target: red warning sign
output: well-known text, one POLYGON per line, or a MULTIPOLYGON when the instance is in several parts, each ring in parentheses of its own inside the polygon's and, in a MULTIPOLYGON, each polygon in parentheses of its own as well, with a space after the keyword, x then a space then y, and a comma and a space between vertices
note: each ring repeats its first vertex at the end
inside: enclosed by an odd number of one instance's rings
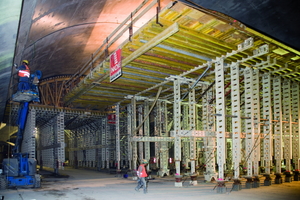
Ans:
POLYGON ((118 78, 122 75, 121 64, 121 49, 117 49, 112 55, 111 53, 110 60, 110 82, 112 82, 118 78))

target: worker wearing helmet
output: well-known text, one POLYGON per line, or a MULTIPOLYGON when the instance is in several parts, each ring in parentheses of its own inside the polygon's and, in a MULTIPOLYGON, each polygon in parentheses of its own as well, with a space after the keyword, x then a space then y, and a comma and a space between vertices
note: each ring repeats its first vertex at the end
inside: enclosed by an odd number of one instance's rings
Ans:
POLYGON ((29 63, 28 60, 23 60, 22 63, 22 65, 16 68, 18 70, 19 82, 18 86, 18 90, 21 91, 29 90, 30 88, 30 83, 29 85, 30 77, 30 70, 28 66, 29 63))
POLYGON ((136 188, 135 189, 136 191, 140 191, 138 190, 143 187, 144 192, 146 195, 147 191, 147 183, 145 179, 148 175, 146 171, 146 168, 145 167, 148 163, 148 161, 144 159, 142 161, 141 159, 141 164, 140 164, 138 169, 137 172, 138 180, 138 184, 136 188))

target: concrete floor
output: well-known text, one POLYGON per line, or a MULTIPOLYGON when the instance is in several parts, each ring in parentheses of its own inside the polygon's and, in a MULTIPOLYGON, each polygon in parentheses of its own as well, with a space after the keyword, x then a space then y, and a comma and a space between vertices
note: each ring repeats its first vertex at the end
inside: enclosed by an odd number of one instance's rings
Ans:
POLYGON ((174 187, 175 178, 171 177, 160 178, 153 176, 154 180, 149 181, 148 192, 146 195, 141 191, 137 193, 134 189, 137 184, 131 177, 125 178, 115 176, 117 175, 89 170, 67 168, 61 173, 69 176, 58 177, 50 176, 48 172, 43 171, 39 172, 43 175, 41 188, 35 189, 18 188, 14 189, 0 190, 0 197, 4 195, 4 200, 118 200, 152 199, 159 200, 166 200, 170 199, 183 200, 203 199, 208 200, 251 200, 255 199, 262 200, 300 200, 300 181, 294 181, 290 183, 276 184, 269 186, 263 186, 263 177, 259 188, 245 189, 245 180, 242 181, 242 190, 230 192, 232 185, 232 180, 226 183, 227 188, 227 193, 221 194, 213 190, 216 184, 215 182, 205 183, 203 177, 199 176, 198 185, 195 186, 189 185, 189 178, 183 178, 183 188, 174 187))

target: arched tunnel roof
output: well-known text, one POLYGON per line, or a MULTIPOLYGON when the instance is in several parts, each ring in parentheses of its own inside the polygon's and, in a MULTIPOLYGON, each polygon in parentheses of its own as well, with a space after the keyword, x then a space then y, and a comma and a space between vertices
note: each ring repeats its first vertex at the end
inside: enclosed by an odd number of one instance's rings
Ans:
MULTIPOLYGON (((261 58, 260 62, 267 59, 277 59, 276 66, 264 70, 274 71, 278 74, 292 78, 299 81, 299 56, 300 45, 298 20, 299 22, 298 1, 288 0, 284 1, 258 0, 250 0, 242 1, 234 0, 224 1, 216 0, 206 1, 202 0, 180 1, 160 0, 160 13, 156 15, 158 3, 153 1, 131 0, 75 0, 71 1, 49 0, 18 1, 10 5, 16 8, 12 13, 1 0, 1 10, 8 15, 13 13, 21 15, 20 26, 15 26, 19 22, 17 18, 11 19, 7 17, 1 18, 1 27, 2 43, 5 48, 0 50, 1 56, 1 91, 0 114, 4 112, 7 101, 12 93, 9 89, 18 81, 13 78, 10 85, 12 63, 19 63, 23 59, 29 60, 32 71, 39 70, 43 72, 42 88, 43 104, 61 106, 61 101, 70 107, 100 110, 108 106, 121 101, 127 95, 134 95, 164 81, 166 77, 180 74, 219 56, 236 49, 238 44, 250 37, 254 38, 256 48, 261 45, 270 44, 270 55, 261 58), (107 69, 105 59, 118 48, 122 48, 122 58, 126 59, 141 48, 146 48, 140 54, 127 62, 121 78, 111 84, 107 75, 107 69), (162 32, 167 34, 174 31, 170 37, 162 39, 155 46, 147 48, 148 42, 157 39, 156 35, 163 36, 162 32), (55 84, 59 83, 61 90, 57 90, 52 95, 50 86, 55 84), (127 26, 126 30, 118 40, 113 41, 115 36, 127 26), (122 24, 122 28, 110 39, 110 34, 122 24), (143 14, 148 5, 151 9, 143 14), (50 95, 56 96, 56 100, 50 95)), ((204 70, 200 70, 190 74, 188 78, 197 78, 204 70)), ((155 95, 155 91, 151 91, 146 95, 151 96, 155 95)), ((236 58, 232 57, 227 61, 234 62, 236 58)), ((249 61, 248 65, 255 64, 255 61, 249 61)))

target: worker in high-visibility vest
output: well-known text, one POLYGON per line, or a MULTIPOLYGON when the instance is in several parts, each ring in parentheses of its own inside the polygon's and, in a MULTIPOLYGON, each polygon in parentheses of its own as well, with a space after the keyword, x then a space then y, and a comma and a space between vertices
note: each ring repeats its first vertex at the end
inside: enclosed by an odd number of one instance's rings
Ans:
POLYGON ((136 188, 135 189, 136 191, 140 191, 138 190, 143 187, 144 192, 146 195, 147 191, 147 183, 145 179, 146 179, 147 176, 148 178, 148 174, 147 174, 145 166, 148 164, 148 161, 144 159, 141 162, 137 171, 138 180, 138 184, 136 188))
POLYGON ((28 64, 29 66, 29 64, 28 60, 23 60, 22 63, 22 65, 16 68, 18 70, 19 82, 18 86, 18 90, 24 92, 22 91, 30 90, 30 70, 28 64))

